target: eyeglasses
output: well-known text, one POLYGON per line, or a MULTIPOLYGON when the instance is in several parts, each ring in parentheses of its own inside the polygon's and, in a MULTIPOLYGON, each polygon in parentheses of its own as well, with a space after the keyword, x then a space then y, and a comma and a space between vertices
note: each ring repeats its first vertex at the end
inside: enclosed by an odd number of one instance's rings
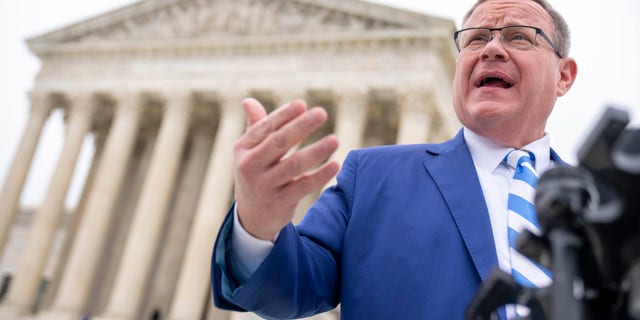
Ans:
POLYGON ((537 45, 537 35, 541 35, 549 44, 557 55, 562 58, 559 50, 545 33, 542 29, 536 27, 516 25, 499 28, 467 28, 454 32, 454 41, 459 51, 477 51, 483 49, 494 37, 495 31, 499 31, 501 42, 505 48, 521 49, 527 49, 537 45))

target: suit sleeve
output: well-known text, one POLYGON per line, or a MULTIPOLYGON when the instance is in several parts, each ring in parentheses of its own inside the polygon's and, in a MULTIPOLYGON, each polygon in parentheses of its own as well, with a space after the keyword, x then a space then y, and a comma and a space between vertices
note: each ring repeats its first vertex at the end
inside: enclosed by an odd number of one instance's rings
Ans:
POLYGON ((345 161, 338 177, 338 184, 326 190, 308 212, 301 224, 296 227, 290 224, 282 229, 273 249, 253 275, 241 286, 233 277, 229 269, 230 239, 233 214, 229 212, 218 235, 212 258, 212 285, 214 301, 219 308, 240 311, 251 311, 268 319, 285 319, 305 317, 333 309, 340 302, 340 265, 342 249, 342 242, 348 223, 354 186, 357 158, 352 152, 345 161))

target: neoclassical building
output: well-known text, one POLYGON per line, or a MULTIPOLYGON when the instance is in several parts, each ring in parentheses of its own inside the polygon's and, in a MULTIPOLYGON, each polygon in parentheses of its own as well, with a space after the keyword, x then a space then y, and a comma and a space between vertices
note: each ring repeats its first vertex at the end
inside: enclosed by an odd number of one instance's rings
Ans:
MULTIPOLYGON (((245 121, 240 102, 244 97, 255 96, 271 109, 297 97, 327 108, 331 120, 311 140, 334 131, 342 143, 334 158, 342 160, 350 149, 374 145, 439 141, 450 137, 460 128, 451 106, 451 84, 456 50, 451 39, 455 27, 452 21, 354 0, 146 0, 28 40, 29 48, 41 59, 42 67, 30 92, 30 118, 0 194, 0 267, 2 273, 0 319, 122 319, 253 319, 252 315, 227 313, 213 308, 210 297, 209 263, 216 232, 232 200, 232 145, 244 130, 245 121), (57 163, 43 202, 35 208, 21 208, 19 200, 44 125, 53 110, 63 110, 66 136, 61 153, 50 158, 57 163), (65 209, 64 203, 83 143, 88 136, 93 143, 93 158, 77 208, 65 209)), ((311 195, 300 207, 299 220, 316 195, 311 195)), ((337 319, 338 310, 315 317, 319 319, 337 319)))

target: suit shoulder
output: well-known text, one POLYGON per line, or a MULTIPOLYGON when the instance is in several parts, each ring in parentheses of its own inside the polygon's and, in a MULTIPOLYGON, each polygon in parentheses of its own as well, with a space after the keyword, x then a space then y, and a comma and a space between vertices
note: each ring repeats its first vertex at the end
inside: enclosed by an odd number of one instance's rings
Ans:
POLYGON ((361 168, 368 167, 378 168, 383 167, 396 166, 409 163, 420 163, 428 156, 427 151, 427 144, 413 144, 411 145, 392 145, 368 147, 351 151, 344 162, 343 166, 356 166, 361 168))
POLYGON ((459 147, 465 143, 460 133, 459 135, 447 141, 436 143, 409 144, 399 145, 389 145, 368 147, 354 150, 350 152, 357 154, 355 155, 365 157, 369 156, 376 157, 406 155, 424 155, 425 152, 432 153, 444 153, 448 151, 459 147))
POLYGON ((426 148, 427 144, 412 144, 408 145, 393 145, 375 146, 357 149, 350 152, 360 157, 384 157, 391 156, 395 157, 401 155, 413 154, 417 154, 424 155, 426 148))

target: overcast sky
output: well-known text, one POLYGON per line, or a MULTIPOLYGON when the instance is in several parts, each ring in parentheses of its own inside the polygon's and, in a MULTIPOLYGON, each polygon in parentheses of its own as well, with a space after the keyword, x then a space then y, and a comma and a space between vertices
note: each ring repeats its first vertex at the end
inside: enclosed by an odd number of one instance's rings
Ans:
MULTIPOLYGON (((571 54, 578 62, 579 70, 577 79, 572 89, 566 96, 559 99, 548 126, 553 147, 569 162, 575 163, 575 153, 593 123, 601 115, 603 105, 613 104, 623 107, 630 112, 634 127, 640 123, 640 11, 640 0, 581 1, 577 0, 549 0, 564 15, 572 30, 572 47, 571 54)), ((29 108, 26 93, 33 87, 33 81, 39 68, 39 60, 26 48, 25 39, 48 32, 134 2, 130 0, 0 0, 0 62, 0 182, 2 187, 25 127, 29 108)), ((39 204, 45 193, 63 142, 62 121, 60 113, 54 113, 47 124, 39 145, 34 163, 22 195, 23 204, 39 204)), ((451 19, 459 26, 462 17, 474 0, 373 0, 377 2, 451 19)), ((86 165, 76 172, 67 205, 75 205, 86 165)), ((82 159, 88 159, 90 148, 83 148, 82 159)))

